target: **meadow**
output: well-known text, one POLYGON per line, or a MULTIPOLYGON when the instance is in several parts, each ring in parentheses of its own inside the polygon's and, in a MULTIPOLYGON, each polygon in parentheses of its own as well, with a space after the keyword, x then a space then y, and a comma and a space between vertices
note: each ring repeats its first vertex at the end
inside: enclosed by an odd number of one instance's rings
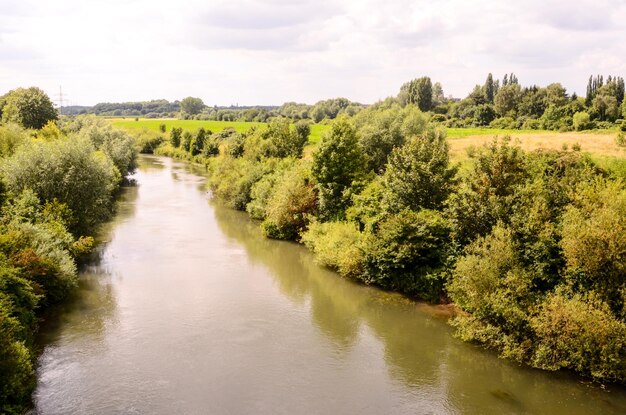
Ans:
MULTIPOLYGON (((241 133, 249 131, 252 127, 265 128, 266 123, 256 122, 224 121, 194 120, 162 119, 132 118, 128 118, 107 118, 113 125, 130 131, 142 129, 143 128, 154 131, 159 131, 160 125, 165 124, 167 131, 173 128, 181 128, 184 130, 194 131, 202 127, 215 133, 221 131, 226 128, 232 128, 241 133)), ((313 124, 311 127, 311 134, 309 140, 311 144, 316 144, 320 140, 322 135, 330 126, 323 124, 313 124)))

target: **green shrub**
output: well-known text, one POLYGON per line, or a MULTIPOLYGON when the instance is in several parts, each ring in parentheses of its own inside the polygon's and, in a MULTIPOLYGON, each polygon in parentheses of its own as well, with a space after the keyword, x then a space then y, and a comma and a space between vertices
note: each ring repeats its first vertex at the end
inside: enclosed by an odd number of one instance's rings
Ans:
POLYGON ((412 138, 404 146, 395 148, 390 155, 386 170, 382 177, 383 185, 388 191, 385 195, 387 199, 386 204, 395 212, 405 209, 418 210, 422 208, 431 209, 439 209, 452 190, 455 184, 453 179, 456 173, 456 169, 449 166, 449 152, 444 130, 431 129, 424 132, 421 136, 412 138))
POLYGON ((166 141, 162 134, 144 128, 143 130, 134 136, 137 150, 141 153, 146 154, 153 154, 158 147, 166 141))
POLYGON ((313 222, 309 226, 307 231, 302 234, 301 241, 310 249, 314 252, 316 261, 322 265, 335 270, 341 275, 346 277, 355 278, 359 277, 363 271, 363 248, 364 236, 353 223, 345 222, 327 222, 325 223, 313 222))
POLYGON ((626 323, 615 318, 608 306, 592 293, 572 295, 561 291, 549 296, 541 305, 538 314, 530 321, 537 337, 532 362, 533 366, 548 370, 571 369, 588 376, 605 381, 623 381, 626 377, 626 323))
POLYGON ((489 125, 491 128, 502 129, 512 129, 516 127, 516 123, 514 119, 510 117, 501 117, 503 118, 498 118, 492 121, 489 125))
POLYGON ((32 141, 27 145, 21 146, 14 155, 4 161, 2 169, 8 188, 17 195, 26 189, 32 189, 44 203, 56 200, 67 205, 76 218, 72 228, 75 234, 84 234, 109 217, 112 206, 112 195, 121 178, 117 169, 108 157, 101 153, 95 152, 91 143, 82 137, 74 139, 65 139, 49 142, 32 141))
POLYGON ((364 271, 362 278, 364 282, 385 288, 399 291, 433 301, 439 300, 442 295, 445 281, 444 273, 450 252, 450 226, 440 213, 430 210, 416 212, 405 210, 381 223, 378 230, 367 238, 365 246, 363 263, 364 271))
POLYGON ((266 216, 262 224, 262 228, 265 235, 273 239, 296 240, 308 224, 309 216, 315 213, 317 208, 317 198, 310 177, 310 173, 303 167, 296 168, 286 171, 276 183, 265 209, 266 216))

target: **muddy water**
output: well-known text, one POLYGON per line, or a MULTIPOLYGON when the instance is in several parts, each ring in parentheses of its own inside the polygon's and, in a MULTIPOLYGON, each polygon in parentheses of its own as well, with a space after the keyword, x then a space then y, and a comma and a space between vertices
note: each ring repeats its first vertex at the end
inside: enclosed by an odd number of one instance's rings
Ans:
POLYGON ((100 259, 82 272, 80 288, 75 298, 43 330, 41 338, 45 348, 39 362, 39 381, 34 397, 37 414, 497 414, 626 414, 626 390, 619 388, 602 389, 566 374, 540 372, 498 359, 494 354, 456 340, 438 309, 419 305, 393 294, 351 283, 316 265, 308 251, 299 245, 263 239, 257 226, 244 215, 208 201, 201 170, 166 158, 143 157, 136 176, 137 186, 125 189, 116 218, 102 233, 103 243, 100 259))

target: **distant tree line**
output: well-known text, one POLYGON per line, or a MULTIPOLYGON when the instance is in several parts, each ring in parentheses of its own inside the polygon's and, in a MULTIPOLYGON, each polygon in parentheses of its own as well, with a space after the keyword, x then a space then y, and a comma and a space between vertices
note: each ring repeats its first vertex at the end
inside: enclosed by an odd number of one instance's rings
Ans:
POLYGON ((522 86, 515 73, 505 74, 501 82, 489 74, 483 85, 478 85, 463 99, 445 98, 440 83, 433 84, 429 77, 418 78, 403 84, 397 97, 388 99, 403 105, 414 104, 423 111, 433 113, 433 120, 450 127, 487 127, 511 129, 540 129, 564 131, 583 130, 597 128, 612 128, 617 125, 626 130, 626 104, 624 98, 624 78, 617 76, 609 76, 605 79, 602 75, 590 76, 585 97, 579 97, 574 93, 570 95, 560 83, 555 83, 542 87, 536 85, 522 86))
POLYGON ((208 106, 198 97, 187 97, 180 101, 155 100, 143 102, 111 103, 99 103, 92 107, 79 106, 63 107, 63 115, 70 115, 93 114, 101 116, 124 117, 169 118, 223 121, 267 122, 271 119, 279 117, 288 118, 292 120, 310 120, 317 122, 334 119, 338 116, 344 114, 352 116, 365 107, 364 105, 352 102, 345 98, 337 98, 320 101, 313 105, 290 102, 286 103, 281 106, 208 106))

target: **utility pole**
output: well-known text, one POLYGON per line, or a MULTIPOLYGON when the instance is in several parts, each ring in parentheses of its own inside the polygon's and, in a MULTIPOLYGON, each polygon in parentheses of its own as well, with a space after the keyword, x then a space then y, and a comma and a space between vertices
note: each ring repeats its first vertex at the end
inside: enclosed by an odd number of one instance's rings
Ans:
POLYGON ((59 87, 59 92, 57 96, 58 97, 57 101, 59 109, 59 114, 62 116, 64 95, 62 91, 62 87, 60 85, 59 87))

